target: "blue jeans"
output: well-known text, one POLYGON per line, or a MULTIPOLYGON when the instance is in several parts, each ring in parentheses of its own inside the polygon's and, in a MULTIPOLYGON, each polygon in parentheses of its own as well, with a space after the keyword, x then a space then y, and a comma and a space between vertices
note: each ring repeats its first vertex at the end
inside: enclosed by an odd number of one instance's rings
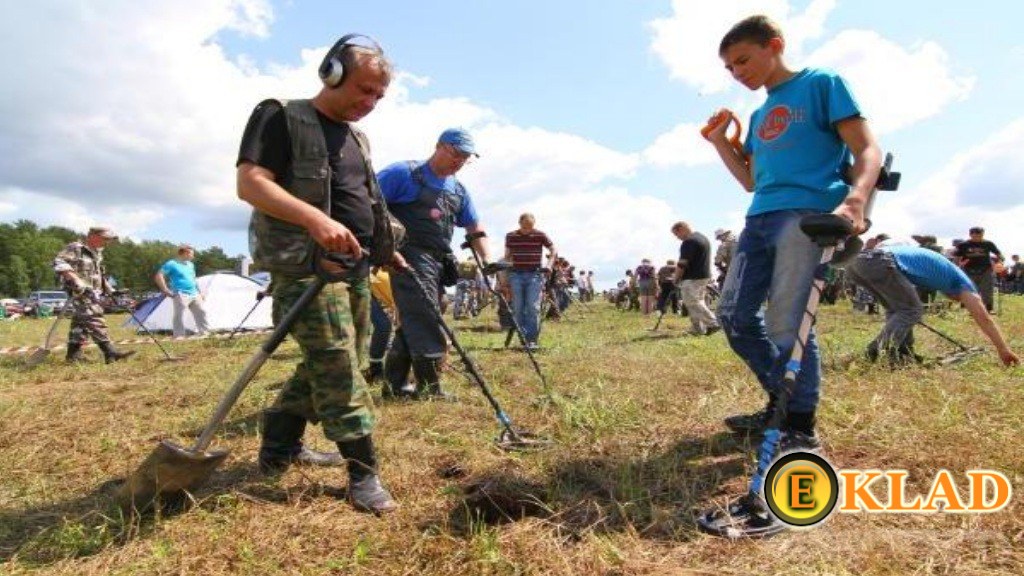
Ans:
MULTIPOLYGON (((777 394, 797 336, 815 274, 824 274, 825 267, 819 264, 822 250, 799 229, 801 216, 818 212, 810 210, 783 210, 748 217, 725 281, 717 313, 719 321, 734 352, 748 365, 763 387, 771 395, 777 394)), ((787 407, 790 412, 808 413, 816 409, 820 396, 820 357, 813 329, 805 346, 799 373, 787 407)))
POLYGON ((527 342, 537 342, 539 331, 540 297, 543 284, 543 278, 540 271, 518 271, 514 270, 509 273, 509 282, 512 294, 512 300, 511 304, 515 320, 521 329, 527 342))

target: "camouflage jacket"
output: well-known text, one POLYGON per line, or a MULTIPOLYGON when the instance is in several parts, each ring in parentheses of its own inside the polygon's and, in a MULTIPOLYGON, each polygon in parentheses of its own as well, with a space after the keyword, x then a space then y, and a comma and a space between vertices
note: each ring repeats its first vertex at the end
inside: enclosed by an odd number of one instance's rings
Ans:
MULTIPOLYGON (((75 273, 84 285, 99 292, 104 291, 103 248, 91 249, 83 241, 74 241, 63 248, 56 256, 53 262, 53 269, 59 275, 68 271, 75 273)), ((71 292, 74 287, 65 283, 64 289, 71 292)))
MULTIPOLYGON (((291 164, 288 174, 275 175, 279 184, 292 195, 324 212, 329 214, 331 174, 324 135, 311 100, 269 100, 265 102, 279 102, 284 108, 291 146, 291 164)), ((249 245, 255 265, 275 273, 297 276, 312 275, 312 258, 316 243, 303 227, 274 217, 253 209, 249 226, 249 245)), ((395 239, 391 221, 369 158, 369 144, 364 133, 349 125, 362 153, 369 180, 369 190, 374 219, 374 244, 370 249, 373 264, 385 264, 391 260, 395 247, 395 239)))

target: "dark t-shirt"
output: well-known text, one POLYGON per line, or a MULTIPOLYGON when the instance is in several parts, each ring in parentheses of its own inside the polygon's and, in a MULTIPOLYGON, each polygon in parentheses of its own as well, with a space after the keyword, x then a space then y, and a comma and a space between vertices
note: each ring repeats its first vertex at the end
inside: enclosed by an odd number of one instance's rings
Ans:
POLYGON ((707 238, 699 232, 694 232, 681 243, 679 260, 681 265, 685 263, 685 269, 681 280, 696 280, 710 278, 710 244, 707 238))
POLYGON ((967 259, 963 269, 970 273, 980 273, 992 269, 991 254, 1002 255, 995 244, 987 240, 977 241, 968 240, 958 244, 955 255, 959 258, 967 259))
MULTIPOLYGON (((351 230, 362 245, 369 246, 372 242, 374 220, 369 190, 369 176, 356 138, 346 123, 337 123, 316 111, 326 141, 329 166, 331 170, 331 217, 351 230)), ((236 166, 244 162, 252 162, 273 172, 278 182, 289 171, 291 160, 291 143, 283 107, 277 103, 262 103, 253 112, 244 132, 236 166)))

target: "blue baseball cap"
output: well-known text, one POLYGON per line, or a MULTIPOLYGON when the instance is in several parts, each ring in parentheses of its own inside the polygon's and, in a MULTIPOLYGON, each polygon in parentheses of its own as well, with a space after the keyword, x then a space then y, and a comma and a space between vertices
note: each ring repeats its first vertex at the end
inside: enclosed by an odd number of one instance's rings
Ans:
POLYGON ((438 140, 439 143, 450 144, 460 151, 467 154, 471 154, 480 157, 476 151, 474 142, 469 132, 462 128, 450 128, 442 132, 438 140))

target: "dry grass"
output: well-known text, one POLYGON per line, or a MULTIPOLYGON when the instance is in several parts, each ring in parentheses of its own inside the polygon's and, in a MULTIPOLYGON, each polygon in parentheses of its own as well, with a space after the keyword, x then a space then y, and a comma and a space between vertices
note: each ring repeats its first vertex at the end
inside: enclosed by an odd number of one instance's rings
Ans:
MULTIPOLYGON (((381 404, 378 434, 385 481, 403 505, 398 513, 380 519, 352 511, 342 498, 345 477, 339 470, 294 469, 277 481, 264 480, 255 472, 256 414, 273 398, 275 385, 288 376, 297 354, 287 342, 244 394, 214 444, 234 455, 196 495, 192 509, 139 522, 122 519, 110 502, 111 489, 166 436, 188 443, 257 345, 255 339, 174 343, 172 352, 188 357, 184 363, 163 363, 154 345, 141 345, 138 360, 104 367, 93 347, 90 365, 64 366, 59 352, 35 370, 24 370, 15 358, 0 357, 0 573, 76 574, 1024 574, 1024 513, 1016 495, 1008 510, 988 515, 835 515, 820 529, 788 533, 767 541, 731 542, 699 534, 694 519, 705 508, 743 490, 753 461, 748 444, 722 431, 721 418, 736 410, 756 408, 762 400, 748 372, 729 351, 723 338, 651 338, 653 320, 595 304, 593 313, 547 326, 540 360, 553 387, 553 401, 545 398, 526 358, 519 353, 497 350, 505 336, 466 321, 459 333, 516 425, 555 439, 548 451, 524 454, 501 453, 491 442, 500 429, 483 397, 454 374, 448 376, 463 401, 457 404, 381 404)), ((846 305, 823 310, 821 332, 826 371, 821 427, 829 457, 839 467, 907 468, 918 491, 936 469, 998 468, 1020 490, 1024 476, 1024 386, 1021 369, 1002 370, 992 354, 949 367, 891 371, 841 360, 861 349, 878 327, 878 319, 849 313, 846 305)), ((47 321, 0 322, 0 345, 40 342, 49 325, 47 321)), ((1018 351, 1024 347, 1024 299, 1005 297, 1002 324, 1018 351)), ((959 340, 981 344, 981 336, 958 311, 930 321, 959 340)), ((920 330, 918 350, 932 356, 950 351, 949 345, 920 330)), ((317 449, 331 448, 315 427, 305 440, 317 449)), ((661 326, 680 334, 685 321, 668 318, 661 326)))

